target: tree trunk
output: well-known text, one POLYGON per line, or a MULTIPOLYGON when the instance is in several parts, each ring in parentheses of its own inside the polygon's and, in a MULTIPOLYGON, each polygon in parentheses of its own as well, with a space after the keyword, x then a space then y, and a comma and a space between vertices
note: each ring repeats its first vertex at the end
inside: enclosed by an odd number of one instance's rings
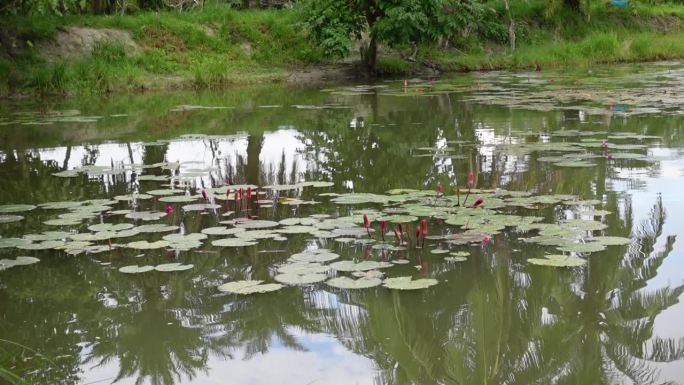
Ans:
POLYGON ((365 54, 365 62, 367 73, 372 76, 376 74, 377 58, 377 39, 374 34, 371 33, 369 43, 365 54))
POLYGON ((581 0, 564 0, 564 2, 566 6, 574 11, 579 13, 581 10, 581 0))

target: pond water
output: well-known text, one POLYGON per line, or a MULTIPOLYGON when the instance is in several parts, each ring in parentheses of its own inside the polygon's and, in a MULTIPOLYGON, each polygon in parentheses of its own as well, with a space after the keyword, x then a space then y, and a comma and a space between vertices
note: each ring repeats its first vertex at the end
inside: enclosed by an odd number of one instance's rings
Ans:
POLYGON ((35 384, 634 384, 684 382, 684 307, 679 301, 684 290, 684 248, 676 237, 684 228, 684 163, 683 66, 675 62, 561 73, 496 73, 461 75, 452 78, 328 86, 324 89, 265 86, 199 93, 187 92, 58 100, 3 102, 0 114, 0 366, 35 384))

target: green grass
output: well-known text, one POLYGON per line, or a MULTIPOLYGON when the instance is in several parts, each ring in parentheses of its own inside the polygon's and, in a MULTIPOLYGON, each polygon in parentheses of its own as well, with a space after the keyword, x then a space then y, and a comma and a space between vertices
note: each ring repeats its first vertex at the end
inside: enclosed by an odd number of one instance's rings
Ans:
MULTIPOLYGON (((45 17, 0 19, 0 24, 15 37, 20 54, 9 55, 0 48, 0 96, 12 92, 46 94, 90 94, 172 88, 216 88, 235 83, 248 84, 286 80, 290 70, 305 66, 329 64, 322 51, 306 34, 297 10, 238 11, 225 7, 213 6, 190 12, 146 12, 130 15, 45 17), (54 63, 41 59, 35 49, 38 42, 53 38, 62 26, 122 29, 129 32, 140 49, 135 53, 116 43, 97 44, 91 55, 54 63)), ((578 16, 558 5, 560 0, 537 0, 511 1, 512 13, 516 21, 517 49, 511 53, 507 43, 508 27, 503 0, 490 0, 487 4, 491 9, 473 30, 452 42, 449 49, 439 49, 433 44, 421 46, 419 60, 433 63, 446 71, 501 69, 528 69, 539 65, 544 68, 684 58, 684 5, 662 1, 648 2, 633 0, 627 10, 611 8, 603 1, 593 1, 590 12, 578 16)), ((411 53, 411 47, 385 51, 377 63, 380 76, 400 76, 420 70, 420 65, 400 59, 411 53)))
POLYGON ((297 13, 291 10, 273 11, 238 11, 225 7, 214 7, 187 13, 169 12, 151 12, 132 15, 92 16, 71 16, 63 18, 19 18, 3 21, 22 42, 31 41, 19 58, 9 59, 0 55, 0 94, 15 90, 43 94, 66 93, 101 93, 175 87, 214 87, 229 83, 246 83, 284 80, 289 69, 297 66, 326 63, 321 51, 309 40, 297 22, 297 13), (99 28, 114 28, 129 31, 134 41, 141 47, 140 52, 131 55, 124 46, 109 43, 99 44, 88 57, 54 63, 42 59, 30 45, 54 37, 60 25, 99 28))

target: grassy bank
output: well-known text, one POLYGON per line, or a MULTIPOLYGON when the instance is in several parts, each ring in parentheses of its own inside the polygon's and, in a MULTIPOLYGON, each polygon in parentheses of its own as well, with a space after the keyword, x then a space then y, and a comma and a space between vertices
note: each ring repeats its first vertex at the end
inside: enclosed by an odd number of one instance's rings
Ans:
POLYGON ((186 87, 215 87, 234 82, 244 83, 282 80, 292 68, 324 64, 322 53, 308 41, 293 11, 236 11, 223 6, 192 12, 152 12, 133 15, 98 16, 74 16, 63 18, 18 18, 1 22, 23 47, 17 48, 18 54, 0 56, 0 92, 6 93, 12 90, 45 93, 95 93, 112 91, 186 87), (64 58, 58 56, 45 58, 40 48, 67 27, 112 28, 127 31, 136 45, 132 50, 130 46, 113 41, 102 42, 95 45, 90 54, 64 58))
MULTIPOLYGON (((0 95, 17 94, 79 94, 195 87, 200 88, 222 87, 228 84, 285 81, 293 71, 309 68, 317 69, 333 64, 307 35, 297 10, 238 11, 225 7, 211 7, 191 12, 148 12, 131 15, 12 18, 0 19, 0 36, 3 48, 0 52, 0 95), (92 50, 80 55, 58 50, 47 56, 46 44, 70 27, 124 30, 133 44, 113 41, 96 43, 92 50)), ((508 44, 508 21, 503 1, 493 0, 488 3, 492 10, 478 24, 477 29, 446 45, 426 44, 419 47, 417 60, 405 60, 411 55, 412 47, 382 48, 379 69, 382 75, 397 76, 420 71, 426 65, 445 71, 454 71, 591 66, 595 64, 684 58, 684 5, 665 3, 655 5, 635 2, 627 9, 617 9, 597 2, 588 14, 578 15, 564 9, 549 9, 548 2, 532 0, 512 2, 511 14, 515 22, 517 47, 512 51, 508 44)))

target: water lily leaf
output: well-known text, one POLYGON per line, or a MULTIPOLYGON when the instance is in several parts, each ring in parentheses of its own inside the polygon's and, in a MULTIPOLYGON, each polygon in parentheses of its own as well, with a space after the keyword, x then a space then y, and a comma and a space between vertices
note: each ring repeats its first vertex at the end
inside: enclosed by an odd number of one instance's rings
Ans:
POLYGON ((158 190, 154 190, 146 191, 145 194, 157 196, 169 196, 177 194, 181 194, 185 192, 181 190, 161 189, 156 189, 158 190))
POLYGON ((432 254, 444 254, 449 253, 449 249, 445 249, 437 248, 438 249, 433 249, 429 252, 432 254))
POLYGON ((327 285, 338 288, 343 289, 362 289, 374 287, 381 285, 383 281, 379 278, 373 278, 365 277, 354 279, 347 277, 340 276, 331 279, 326 282, 327 285))
POLYGON ((414 193, 419 191, 420 190, 412 189, 399 188, 395 189, 392 189, 388 191, 387 190, 387 194, 394 195, 398 195, 410 193, 414 193))
POLYGON ((144 181, 164 181, 169 179, 169 176, 161 175, 140 175, 137 180, 144 181))
POLYGON ((201 241, 207 238, 208 236, 202 233, 195 233, 183 234, 177 233, 175 234, 169 234, 162 237, 162 239, 172 243, 180 243, 197 241, 201 241))
POLYGON ((49 202, 37 205, 41 208, 44 209, 70 209, 76 207, 81 206, 85 203, 83 202, 66 201, 63 201, 59 202, 49 202))
POLYGON ((131 194, 127 195, 119 195, 112 198, 118 201, 125 201, 144 200, 153 198, 153 196, 152 195, 142 194, 131 194))
POLYGON ((181 208, 185 211, 199 211, 210 210, 219 209, 221 206, 217 204, 202 203, 198 204, 185 205, 181 208))
POLYGON ((49 241, 44 241, 37 243, 33 243, 18 245, 17 248, 27 250, 43 250, 52 249, 63 245, 66 243, 63 241, 59 241, 51 240, 49 241))
POLYGON ((125 266, 118 269, 120 273, 130 274, 134 274, 143 273, 155 270, 155 267, 147 265, 145 266, 129 265, 131 266, 125 266))
POLYGON ((249 241, 279 237, 279 234, 271 230, 245 230, 247 231, 240 232, 234 233, 234 237, 249 241))
POLYGON ((545 255, 544 258, 532 258, 527 260, 527 262, 533 264, 542 266, 561 267, 574 267, 581 266, 587 263, 586 260, 578 257, 574 257, 562 255, 545 255))
POLYGON ((164 196, 160 198, 159 199, 160 202, 171 203, 186 203, 195 201, 199 198, 197 197, 181 195, 175 195, 173 196, 164 196))
POLYGON ((0 224, 16 222, 23 220, 24 218, 23 216, 15 215, 0 215, 0 224))
POLYGON ((629 238, 616 236, 596 236, 587 240, 593 243, 598 243, 607 246, 628 245, 633 241, 629 238))
POLYGON ((155 270, 160 272, 164 272, 183 271, 188 270, 194 267, 194 265, 190 264, 185 265, 180 263, 168 263, 166 264, 161 264, 154 267, 155 270))
POLYGON ((206 228, 201 231, 203 234, 210 235, 231 235, 242 232, 244 232, 247 230, 244 228, 229 228, 222 226, 218 226, 216 227, 212 227, 206 228))
POLYGON ((0 271, 13 267, 18 266, 24 266, 34 264, 41 261, 37 258, 26 256, 19 256, 14 259, 0 259, 0 271))
POLYGON ((150 249, 155 249, 164 248, 170 245, 168 241, 161 240, 153 242, 149 242, 145 240, 143 241, 138 241, 127 243, 126 247, 130 248, 143 250, 150 249))
POLYGON ((339 271, 346 271, 350 272, 355 271, 363 271, 372 270, 391 267, 393 264, 388 262, 380 261, 382 262, 372 261, 363 261, 358 263, 348 260, 344 261, 340 261, 332 263, 329 268, 339 271))
POLYGON ((36 241, 58 240, 62 240, 68 238, 73 233, 62 231, 48 231, 40 234, 27 234, 23 236, 24 239, 35 242, 36 241))
POLYGON ((575 220, 569 220, 561 222, 561 227, 576 229, 580 231, 595 231, 602 230, 608 227, 607 225, 600 222, 589 220, 573 219, 575 220))
POLYGON ((385 275, 383 271, 377 270, 370 270, 368 271, 355 271, 350 274, 353 276, 359 278, 381 278, 385 275))
POLYGON ((322 181, 310 181, 306 182, 303 182, 299 184, 303 187, 323 188, 331 187, 335 185, 334 182, 322 181))
POLYGON ((299 275, 314 274, 322 274, 327 273, 330 269, 330 267, 319 263, 297 262, 291 262, 293 263, 284 264, 277 269, 280 274, 295 274, 299 275))
POLYGON ((236 227, 247 229, 260 229, 278 227, 279 223, 274 221, 264 220, 246 220, 242 221, 235 222, 236 227))
POLYGON ((396 264, 402 265, 410 263, 411 262, 407 259, 395 259, 390 261, 391 263, 396 264))
POLYGON ((140 233, 155 233, 175 231, 180 228, 177 226, 161 224, 150 224, 148 225, 143 225, 135 227, 130 230, 134 230, 140 233))
POLYGON ((290 285, 306 285, 320 282, 324 281, 328 278, 327 274, 322 273, 296 274, 286 273, 284 274, 279 274, 274 277, 275 280, 282 283, 290 285))
POLYGON ((125 223, 116 224, 108 223, 101 223, 99 224, 88 226, 88 230, 96 232, 107 231, 115 231, 113 232, 127 230, 133 228, 134 226, 133 224, 125 223))
POLYGON ((451 252, 450 255, 456 257, 466 257, 470 256, 470 253, 465 251, 460 251, 456 252, 451 252))
POLYGON ((600 243, 594 242, 590 242, 588 243, 571 243, 567 244, 557 247, 558 250, 569 252, 584 253, 590 253, 602 251, 606 249, 606 246, 600 243))
POLYGON ((0 205, 0 214, 9 213, 13 213, 29 211, 33 210, 38 206, 27 204, 11 204, 9 205, 0 205))
POLYGON ((444 260, 448 262, 462 262, 467 261, 467 258, 462 256, 455 256, 451 257, 445 257, 444 260))
POLYGON ((577 160, 579 161, 565 161, 553 163, 555 166, 562 167, 578 168, 589 167, 595 167, 596 165, 597 164, 585 161, 581 161, 577 160))
POLYGON ((331 252, 330 250, 324 249, 318 249, 314 250, 309 250, 299 253, 291 255, 288 260, 295 262, 328 262, 339 258, 339 255, 331 252))
POLYGON ((77 225, 81 224, 81 220, 64 218, 58 218, 60 219, 55 219, 44 221, 43 224, 53 226, 66 226, 77 225))
POLYGON ((283 228, 277 230, 279 233, 284 234, 299 234, 310 233, 318 231, 317 227, 311 226, 295 225, 297 226, 287 226, 283 228))
POLYGON ((355 241, 355 238, 341 237, 340 238, 336 238, 335 241, 341 243, 350 243, 355 241))
POLYGON ((158 220, 167 215, 166 212, 144 211, 135 211, 137 212, 132 212, 125 215, 126 218, 130 219, 148 221, 153 221, 158 220))
POLYGON ((388 278, 383 281, 383 286, 390 289, 401 290, 411 290, 424 289, 437 284, 439 282, 435 279, 425 278, 414 280, 409 276, 404 276, 402 277, 388 278))
POLYGON ((245 295, 259 293, 265 293, 279 290, 285 286, 281 284, 272 283, 268 284, 262 284, 263 281, 259 280, 246 280, 242 281, 235 281, 226 283, 222 285, 218 286, 218 290, 222 292, 245 295))
POLYGON ((391 223, 403 223, 401 224, 414 222, 418 220, 418 217, 410 215, 389 215, 378 218, 378 220, 383 221, 387 221, 391 223))
POLYGON ((252 240, 248 239, 228 238, 221 239, 212 241, 212 245, 218 247, 242 247, 253 246, 258 243, 252 240))

